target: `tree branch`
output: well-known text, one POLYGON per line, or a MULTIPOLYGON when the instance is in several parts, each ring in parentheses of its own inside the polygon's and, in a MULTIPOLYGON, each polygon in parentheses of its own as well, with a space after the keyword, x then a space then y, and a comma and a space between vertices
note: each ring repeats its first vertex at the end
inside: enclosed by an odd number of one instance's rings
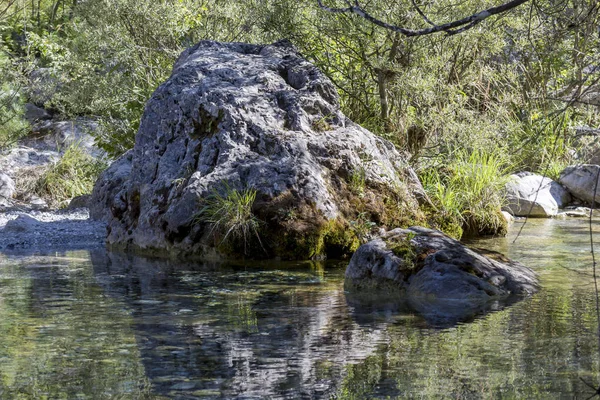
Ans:
POLYGON ((411 0, 413 6, 422 18, 429 24, 435 27, 437 25, 433 22, 428 18, 417 4, 415 0, 411 0))
POLYGON ((492 7, 474 14, 470 16, 444 24, 437 25, 430 21, 420 9, 413 0, 418 13, 433 27, 415 30, 409 29, 393 25, 373 17, 360 6, 356 0, 353 5, 349 0, 343 0, 349 7, 341 8, 337 8, 325 6, 322 0, 317 0, 320 8, 333 13, 353 13, 374 24, 389 30, 408 36, 421 36, 440 32, 444 32, 449 35, 454 35, 465 31, 472 28, 484 20, 494 15, 503 13, 519 6, 524 3, 530 0, 513 0, 496 7, 492 7))

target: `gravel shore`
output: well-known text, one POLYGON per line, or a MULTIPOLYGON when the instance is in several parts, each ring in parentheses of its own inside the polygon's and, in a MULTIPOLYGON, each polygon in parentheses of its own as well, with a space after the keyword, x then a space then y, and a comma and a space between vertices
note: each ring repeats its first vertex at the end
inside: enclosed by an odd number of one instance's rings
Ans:
POLYGON ((104 246, 106 234, 106 225, 102 222, 90 220, 88 208, 81 208, 72 210, 47 211, 25 210, 10 210, 0 213, 0 251, 37 250, 55 249, 64 251, 71 250, 100 248, 104 246))

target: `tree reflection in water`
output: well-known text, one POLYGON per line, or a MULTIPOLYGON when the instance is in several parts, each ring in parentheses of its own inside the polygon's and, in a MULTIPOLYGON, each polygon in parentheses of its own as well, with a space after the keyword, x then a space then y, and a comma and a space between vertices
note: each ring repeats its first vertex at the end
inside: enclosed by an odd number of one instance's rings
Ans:
MULTIPOLYGON (((532 222, 522 241, 507 249, 510 256, 539 269, 544 290, 534 296, 513 304, 493 303, 482 309, 465 310, 449 304, 442 314, 436 304, 395 301, 382 303, 343 293, 343 265, 300 264, 246 265, 186 264, 129 257, 104 252, 14 257, 0 259, 0 398, 270 398, 557 398, 585 398, 592 394, 580 378, 590 382, 599 372, 595 294, 589 278, 589 253, 581 243, 588 230, 572 221, 532 222)), ((477 245, 501 250, 506 244, 502 239, 477 245)))

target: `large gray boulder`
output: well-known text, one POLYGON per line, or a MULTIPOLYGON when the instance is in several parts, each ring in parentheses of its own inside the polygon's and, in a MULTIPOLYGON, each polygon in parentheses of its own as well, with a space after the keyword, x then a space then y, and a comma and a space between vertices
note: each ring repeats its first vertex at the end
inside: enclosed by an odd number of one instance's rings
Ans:
POLYGON ((346 289, 354 291, 363 291, 388 295, 406 296, 413 299, 424 298, 431 300, 448 300, 464 302, 468 305, 478 306, 485 302, 513 295, 527 295, 538 291, 538 281, 535 273, 528 268, 497 253, 472 250, 438 231, 420 227, 412 227, 408 229, 394 229, 381 237, 360 247, 352 257, 346 271, 346 289))
POLYGON ((417 197, 424 198, 423 190, 414 173, 393 145, 350 121, 340 111, 338 95, 332 82, 315 67, 299 56, 292 46, 285 42, 264 46, 235 43, 231 44, 203 41, 184 52, 176 63, 170 79, 158 88, 146 105, 132 155, 130 175, 120 184, 105 184, 123 171, 123 163, 119 162, 108 169, 95 186, 92 202, 101 205, 103 209, 94 208, 93 215, 108 221, 108 243, 113 246, 133 248, 143 252, 201 256, 236 257, 243 253, 253 256, 292 258, 314 258, 330 252, 339 255, 353 251, 358 245, 357 235, 349 227, 351 221, 370 221, 387 226, 398 226, 421 218, 417 197), (237 240, 200 214, 209 201, 245 190, 257 191, 252 213, 259 222, 258 235, 251 229, 248 237, 237 240))
POLYGON ((46 110, 31 103, 25 103, 25 112, 24 117, 30 124, 34 124, 40 121, 51 119, 52 117, 46 110))
POLYGON ((559 209, 563 208, 569 204, 571 197, 568 191, 558 183, 546 177, 540 175, 529 173, 522 173, 511 175, 510 180, 506 185, 506 195, 507 203, 503 210, 515 216, 534 217, 551 217, 557 215, 559 209))
POLYGON ((564 169, 560 175, 559 182, 567 188, 572 195, 588 203, 596 202, 600 202, 600 185, 597 184, 600 170, 600 165, 584 164, 582 165, 570 166, 564 169))
POLYGON ((113 216, 127 211, 127 203, 119 197, 120 192, 127 182, 131 174, 133 155, 133 151, 131 149, 110 165, 108 170, 101 174, 95 184, 94 192, 90 200, 88 200, 88 205, 90 212, 90 217, 95 220, 100 220, 106 222, 110 221, 113 216))

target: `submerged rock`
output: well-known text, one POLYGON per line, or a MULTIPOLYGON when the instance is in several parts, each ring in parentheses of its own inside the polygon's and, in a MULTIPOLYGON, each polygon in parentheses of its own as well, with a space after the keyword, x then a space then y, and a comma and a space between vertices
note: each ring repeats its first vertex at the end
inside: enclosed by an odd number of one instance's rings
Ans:
POLYGON ((599 213, 597 212, 600 210, 592 210, 586 207, 566 207, 563 211, 559 212, 558 217, 566 217, 587 218, 591 215, 589 214, 593 212, 593 216, 597 217, 599 213))
POLYGON ((515 216, 532 217, 551 217, 557 215, 559 209, 564 207, 569 204, 571 198, 567 190, 558 183, 546 177, 540 175, 528 173, 511 175, 511 180, 506 186, 507 205, 503 209, 515 216))
POLYGON ((419 227, 412 227, 408 229, 394 229, 383 236, 360 247, 353 256, 346 270, 346 287, 350 290, 365 290, 372 293, 407 296, 411 298, 425 298, 432 301, 441 299, 465 302, 466 306, 478 307, 482 302, 514 295, 527 295, 538 291, 538 281, 535 273, 528 268, 497 253, 481 250, 475 251, 452 239, 438 231, 419 227))
POLYGON ((560 175, 559 182, 567 188, 572 195, 588 203, 594 202, 600 202, 600 185, 597 185, 600 169, 599 165, 584 164, 582 165, 570 166, 564 169, 560 175))
MULTIPOLYGON (((327 253, 339 256, 352 252, 359 244, 357 231, 373 222, 385 226, 399 226, 422 219, 417 200, 426 197, 414 172, 392 144, 355 124, 342 114, 334 84, 314 66, 299 56, 287 41, 265 46, 235 43, 231 44, 204 41, 184 52, 176 63, 170 79, 159 87, 147 104, 130 158, 131 162, 121 160, 108 169, 96 184, 92 199, 94 216, 109 221, 108 244, 147 252, 200 256, 238 257, 242 255, 303 259, 319 257, 327 253), (218 201, 244 197, 256 196, 251 206, 252 225, 243 237, 230 235, 227 210, 215 215, 201 212, 218 201), (125 178, 123 174, 129 164, 131 170, 125 178)), ((243 221, 236 227, 243 232, 243 221)))

